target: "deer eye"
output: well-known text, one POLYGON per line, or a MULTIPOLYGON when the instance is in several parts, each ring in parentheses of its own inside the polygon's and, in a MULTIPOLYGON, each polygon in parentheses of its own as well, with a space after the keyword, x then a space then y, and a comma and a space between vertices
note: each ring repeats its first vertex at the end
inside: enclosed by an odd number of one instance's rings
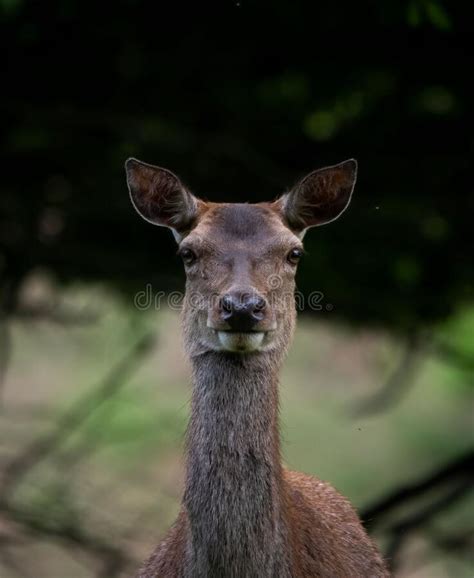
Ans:
POLYGON ((288 253, 287 258, 288 262, 294 265, 298 264, 298 263, 301 258, 304 252, 300 249, 294 248, 296 249, 293 249, 288 253))
POLYGON ((196 260, 197 259, 196 255, 192 250, 187 248, 183 248, 179 253, 185 265, 189 265, 193 264, 196 260))

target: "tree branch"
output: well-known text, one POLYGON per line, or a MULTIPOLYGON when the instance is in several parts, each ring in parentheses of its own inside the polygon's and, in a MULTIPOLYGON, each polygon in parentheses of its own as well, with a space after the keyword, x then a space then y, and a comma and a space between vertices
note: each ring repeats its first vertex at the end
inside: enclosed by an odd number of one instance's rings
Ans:
POLYGON ((26 473, 43 460, 65 442, 80 425, 88 418, 90 414, 121 388, 130 374, 144 354, 148 352, 154 340, 153 335, 147 334, 140 339, 128 354, 110 372, 99 387, 81 397, 59 420, 55 428, 31 444, 24 452, 17 456, 6 466, 0 490, 0 499, 7 500, 17 483, 26 473))
POLYGON ((474 478, 474 450, 470 450, 426 477, 424 477, 413 483, 400 488, 390 494, 384 498, 367 507, 361 514, 361 518, 365 521, 365 526, 371 530, 377 526, 380 526, 384 520, 393 510, 441 485, 464 480, 472 482, 474 478))
POLYGON ((421 354, 422 350, 421 344, 422 340, 418 334, 412 334, 408 339, 401 359, 399 363, 384 385, 382 385, 376 393, 371 395, 367 398, 358 401, 351 412, 356 417, 364 416, 379 413, 399 401, 413 382, 413 380, 422 358, 421 354))

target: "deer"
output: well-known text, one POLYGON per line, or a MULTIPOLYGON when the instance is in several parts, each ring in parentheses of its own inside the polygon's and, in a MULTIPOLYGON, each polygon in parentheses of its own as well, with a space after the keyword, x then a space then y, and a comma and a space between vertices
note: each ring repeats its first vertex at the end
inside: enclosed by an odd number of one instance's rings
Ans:
POLYGON ((357 162, 353 159, 311 172, 288 191, 272 202, 246 203, 214 203, 197 198, 172 171, 131 158, 124 165, 132 205, 146 221, 172 230, 187 277, 182 309, 182 324, 185 350, 191 362, 193 384, 190 415, 185 442, 185 473, 184 492, 177 520, 135 576, 144 578, 381 578, 390 576, 383 559, 367 534, 352 504, 329 484, 317 478, 284 468, 281 457, 279 427, 279 372, 294 333, 296 316, 295 296, 295 273, 303 252, 303 238, 308 229, 334 221, 348 208, 357 176, 357 162))

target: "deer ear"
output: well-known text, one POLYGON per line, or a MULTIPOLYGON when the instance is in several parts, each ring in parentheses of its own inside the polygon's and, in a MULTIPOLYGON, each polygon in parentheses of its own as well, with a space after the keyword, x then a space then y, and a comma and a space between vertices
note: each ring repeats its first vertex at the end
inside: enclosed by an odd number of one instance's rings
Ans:
POLYGON ((125 162, 126 177, 132 203, 139 214, 150 223, 171 228, 178 240, 191 229, 198 215, 198 199, 187 190, 176 175, 168 170, 141 162, 131 157, 125 162))
POLYGON ((314 171, 305 177, 288 193, 279 199, 278 203, 285 219, 291 229, 299 233, 310 227, 326 224, 338 218, 349 205, 356 180, 357 170, 357 163, 353 158, 339 164, 314 171))

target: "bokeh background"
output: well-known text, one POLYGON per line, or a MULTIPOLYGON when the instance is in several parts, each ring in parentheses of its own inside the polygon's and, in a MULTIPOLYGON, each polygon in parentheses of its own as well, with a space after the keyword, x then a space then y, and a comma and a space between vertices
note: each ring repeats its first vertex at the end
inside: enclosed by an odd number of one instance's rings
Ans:
POLYGON ((255 201, 274 199, 308 171, 355 156, 359 162, 359 179, 351 208, 338 222, 306 235, 307 254, 298 273, 298 287, 305 294, 321 292, 320 308, 301 312, 295 341, 282 377, 282 429, 285 463, 330 481, 353 501, 398 576, 406 578, 473 577, 473 420, 474 318, 472 254, 472 77, 469 50, 473 17, 472 3, 428 0, 304 2, 300 0, 232 0, 161 3, 131 0, 113 2, 0 0, 2 67, 0 217, 0 577, 5 578, 128 578, 164 533, 177 512, 182 484, 182 444, 188 413, 189 373, 179 337, 179 303, 165 298, 146 304, 142 294, 181 291, 183 275, 171 234, 139 219, 129 203, 122 164, 129 155, 176 171, 195 193, 210 200, 255 201))

